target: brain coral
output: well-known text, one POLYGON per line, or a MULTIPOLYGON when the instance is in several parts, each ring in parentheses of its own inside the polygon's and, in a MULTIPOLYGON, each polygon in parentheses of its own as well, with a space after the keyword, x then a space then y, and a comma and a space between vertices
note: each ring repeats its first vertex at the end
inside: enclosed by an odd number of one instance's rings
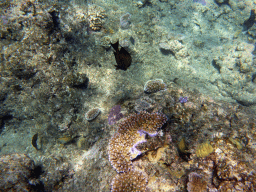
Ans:
POLYGON ((127 118, 119 125, 117 133, 112 137, 109 143, 108 149, 109 159, 111 164, 118 173, 122 172, 126 172, 130 169, 132 165, 131 160, 135 159, 135 158, 142 153, 135 147, 141 143, 146 142, 146 135, 153 137, 157 135, 157 130, 162 127, 163 124, 167 121, 167 117, 161 113, 152 113, 142 112, 138 114, 132 114, 127 118))
POLYGON ((139 171, 129 171, 126 173, 117 174, 117 176, 113 179, 112 183, 112 187, 111 192, 127 192, 134 191, 142 192, 146 190, 147 180, 147 178, 145 174, 139 171))
POLYGON ((144 92, 149 93, 155 93, 159 91, 164 90, 166 89, 166 85, 163 81, 162 79, 156 79, 154 80, 150 80, 145 83, 144 88, 144 92))
POLYGON ((207 156, 214 151, 213 147, 207 142, 201 144, 197 147, 196 152, 197 157, 199 157, 203 158, 207 156))

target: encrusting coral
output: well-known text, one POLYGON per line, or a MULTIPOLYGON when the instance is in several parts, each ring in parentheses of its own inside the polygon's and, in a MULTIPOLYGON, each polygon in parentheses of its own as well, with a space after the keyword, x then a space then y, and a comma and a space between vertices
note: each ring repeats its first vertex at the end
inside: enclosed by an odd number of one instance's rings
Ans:
POLYGON ((122 118, 123 118, 123 114, 121 112, 121 106, 119 105, 114 105, 116 106, 112 107, 108 116, 108 121, 109 125, 113 125, 119 120, 122 118))
POLYGON ((213 147, 207 142, 201 144, 197 147, 196 152, 197 157, 199 157, 203 158, 207 156, 214 151, 213 147))
POLYGON ((189 175, 189 181, 187 185, 187 188, 188 192, 206 192, 207 190, 207 182, 203 180, 202 175, 201 177, 198 173, 194 172, 191 172, 189 175))
POLYGON ((89 27, 94 31, 98 31, 103 27, 104 21, 105 16, 106 18, 105 10, 101 7, 93 5, 90 5, 88 8, 88 17, 89 27))
POLYGON ((91 121, 95 119, 100 113, 101 112, 100 109, 96 108, 92 108, 94 109, 90 109, 85 115, 85 119, 88 121, 91 121))
POLYGON ((153 80, 150 80, 145 83, 144 88, 144 92, 149 93, 154 93, 162 90, 166 90, 166 85, 163 81, 162 79, 157 79, 153 80))
POLYGON ((112 183, 112 187, 111 192, 123 192, 134 191, 138 191, 142 192, 146 190, 147 180, 147 176, 142 172, 132 170, 134 171, 128 171, 127 173, 123 173, 119 174, 113 179, 112 183))
POLYGON ((163 147, 158 148, 156 151, 149 151, 147 155, 148 159, 151 163, 156 163, 161 159, 162 155, 164 152, 167 147, 168 149, 168 145, 166 145, 163 147))
POLYGON ((122 172, 126 172, 131 169, 132 165, 131 160, 135 159, 135 158, 142 153, 135 147, 141 143, 146 142, 146 135, 153 137, 158 134, 157 130, 163 126, 163 124, 167 121, 167 117, 163 114, 158 112, 154 113, 142 112, 138 114, 133 114, 131 115, 119 125, 117 133, 112 137, 109 143, 108 151, 109 157, 111 164, 118 173, 122 172))

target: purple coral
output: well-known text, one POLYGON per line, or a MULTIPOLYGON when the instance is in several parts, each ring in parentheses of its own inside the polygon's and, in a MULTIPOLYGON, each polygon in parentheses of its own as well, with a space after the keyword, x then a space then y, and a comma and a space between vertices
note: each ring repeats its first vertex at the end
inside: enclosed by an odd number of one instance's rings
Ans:
POLYGON ((149 135, 150 137, 154 137, 159 134, 157 133, 159 132, 151 133, 150 133, 146 131, 142 130, 138 130, 138 134, 139 132, 140 136, 145 135, 149 135))
POLYGON ((136 158, 137 156, 142 154, 143 153, 136 148, 138 145, 147 141, 146 139, 145 139, 147 134, 148 135, 151 137, 156 137, 154 136, 158 135, 158 132, 152 133, 150 133, 141 129, 141 130, 136 131, 141 135, 139 136, 144 136, 144 139, 139 141, 133 145, 131 149, 130 148, 130 153, 135 156, 133 157, 136 158))
POLYGON ((123 119, 123 114, 121 112, 121 106, 119 105, 115 105, 117 106, 112 107, 112 109, 111 109, 108 117, 108 121, 109 125, 114 125, 116 122, 117 121, 121 119, 122 117, 123 119))
POLYGON ((199 3, 203 5, 203 6, 207 5, 207 2, 204 0, 193 0, 194 3, 199 3))
POLYGON ((131 155, 132 154, 134 160, 137 156, 138 156, 142 154, 143 153, 136 148, 139 144, 144 143, 146 142, 145 138, 144 140, 141 140, 134 144, 130 150, 131 155))
POLYGON ((188 98, 186 97, 180 97, 179 100, 180 103, 186 103, 188 100, 188 98))
POLYGON ((127 13, 126 13, 120 17, 120 27, 123 29, 128 29, 130 27, 131 21, 130 23, 131 15, 128 11, 127 13))

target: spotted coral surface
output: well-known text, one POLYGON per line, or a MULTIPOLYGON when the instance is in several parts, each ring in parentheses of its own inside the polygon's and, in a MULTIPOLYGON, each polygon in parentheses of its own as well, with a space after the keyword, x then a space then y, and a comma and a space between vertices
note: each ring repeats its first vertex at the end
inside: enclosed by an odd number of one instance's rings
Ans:
POLYGON ((138 114, 132 114, 119 125, 117 133, 112 137, 109 143, 108 151, 109 157, 111 164, 118 173, 122 172, 126 172, 131 169, 132 165, 131 160, 135 159, 135 158, 142 153, 135 147, 141 143, 146 142, 145 136, 148 135, 151 137, 158 135, 157 130, 162 127, 167 120, 167 118, 164 114, 160 113, 152 113, 142 112, 138 114))
POLYGON ((101 112, 100 109, 96 108, 92 108, 94 109, 90 109, 85 115, 85 119, 88 121, 91 121, 95 119, 100 113, 101 112))
POLYGON ((166 85, 163 81, 162 79, 157 79, 153 80, 150 80, 145 83, 144 90, 147 93, 154 93, 159 91, 164 90, 166 89, 166 85))
POLYGON ((89 27, 94 31, 98 31, 103 27, 104 21, 105 16, 106 18, 105 10, 101 7, 93 5, 91 5, 87 8, 89 9, 88 11, 88 15, 89 27))
POLYGON ((125 173, 117 174, 117 176, 113 179, 112 183, 112 187, 111 192, 122 192, 135 191, 144 192, 146 189, 147 181, 147 177, 145 173, 138 171, 133 171, 135 170, 125 173))

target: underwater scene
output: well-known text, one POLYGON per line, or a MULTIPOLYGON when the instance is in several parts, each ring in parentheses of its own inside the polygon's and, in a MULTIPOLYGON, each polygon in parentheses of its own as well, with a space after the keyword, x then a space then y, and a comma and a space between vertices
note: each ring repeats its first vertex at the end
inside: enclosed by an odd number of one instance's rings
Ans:
POLYGON ((256 0, 0 0, 0 7, 0 183, 0 191, 7 192, 21 191, 42 192, 61 191, 93 192, 256 192, 256 19, 256 0))

